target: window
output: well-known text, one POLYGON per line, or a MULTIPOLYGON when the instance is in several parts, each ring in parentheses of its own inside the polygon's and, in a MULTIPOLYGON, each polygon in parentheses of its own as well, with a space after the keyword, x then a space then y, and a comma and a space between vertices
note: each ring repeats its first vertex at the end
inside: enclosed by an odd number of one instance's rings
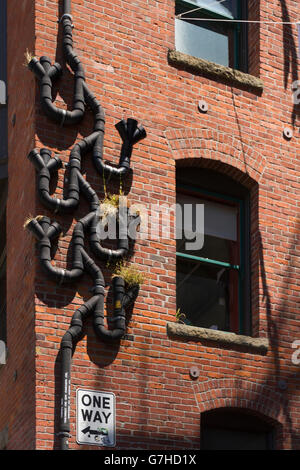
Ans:
POLYGON ((217 0, 176 0, 175 15, 183 15, 179 18, 175 18, 175 46, 176 50, 196 57, 208 60, 212 62, 247 72, 247 24, 225 21, 223 22, 219 20, 230 20, 243 19, 247 18, 247 0, 227 0, 223 1, 217 0), (201 20, 196 20, 196 18, 201 18, 201 20))
POLYGON ((201 415, 201 450, 272 450, 274 447, 273 443, 274 437, 274 431, 272 426, 259 417, 246 412, 246 410, 226 409, 218 409, 206 412, 201 415))
POLYGON ((249 250, 249 198, 246 190, 230 178, 207 170, 189 169, 180 169, 180 175, 177 179, 177 203, 181 210, 176 216, 177 234, 177 312, 186 324, 242 334, 251 334, 250 307, 249 250), (204 209, 203 246, 194 248, 192 243, 188 243, 199 229, 195 228, 196 208, 200 204, 204 209), (192 217, 185 216, 189 206, 193 209, 192 217), (222 180, 223 187, 219 184, 222 180))

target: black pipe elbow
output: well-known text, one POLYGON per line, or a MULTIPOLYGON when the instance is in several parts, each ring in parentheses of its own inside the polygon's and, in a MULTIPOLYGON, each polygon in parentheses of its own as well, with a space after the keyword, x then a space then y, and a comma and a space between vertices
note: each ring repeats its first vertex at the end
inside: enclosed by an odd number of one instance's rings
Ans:
POLYGON ((123 336, 125 332, 125 318, 122 327, 117 327, 112 330, 108 330, 104 325, 104 313, 100 311, 101 312, 97 311, 97 307, 96 307, 94 312, 93 321, 93 327, 96 334, 99 338, 105 341, 120 340, 123 336))
POLYGON ((133 145, 134 145, 143 139, 146 138, 147 134, 146 131, 142 125, 141 125, 137 127, 133 135, 132 140, 133 145))
POLYGON ((53 213, 73 213, 74 211, 77 207, 79 203, 79 197, 75 199, 76 198, 69 198, 66 200, 61 200, 57 198, 51 197, 49 193, 49 189, 42 189, 40 186, 39 195, 41 202, 50 210, 55 212, 53 213))
POLYGON ((146 132, 143 126, 138 126, 138 122, 134 119, 132 118, 128 118, 127 121, 123 120, 119 121, 115 126, 119 133, 123 141, 126 142, 126 141, 133 145, 142 139, 146 137, 146 132))
POLYGON ((29 221, 26 225, 26 228, 31 231, 37 240, 41 241, 45 235, 43 229, 39 223, 34 217, 33 219, 29 221))
POLYGON ((69 198, 66 200, 62 200, 56 199, 54 200, 55 204, 55 208, 54 208, 54 204, 52 204, 52 208, 55 212, 56 213, 65 213, 69 214, 73 213, 76 208, 78 207, 79 201, 79 195, 77 198, 71 197, 73 198, 69 198))
POLYGON ((43 230, 45 239, 49 239, 49 244, 47 241, 47 246, 51 247, 50 240, 58 237, 62 231, 62 229, 59 223, 55 221, 51 222, 50 218, 43 216, 39 222, 43 230))
POLYGON ((66 114, 65 118, 61 124, 61 125, 65 124, 68 125, 72 125, 77 124, 83 119, 84 113, 84 105, 80 106, 77 102, 77 107, 79 108, 72 110, 74 111, 67 111, 66 114))
POLYGON ((54 81, 62 77, 63 71, 61 65, 57 62, 55 62, 50 68, 48 74, 52 81, 54 81))
POLYGON ((28 67, 36 76, 39 80, 41 80, 45 74, 45 71, 39 60, 35 57, 34 56, 28 64, 28 67))
POLYGON ((66 118, 67 111, 58 108, 53 104, 52 99, 50 96, 46 96, 51 94, 51 93, 50 89, 48 93, 47 94, 44 86, 44 89, 41 89, 41 106, 43 110, 47 117, 48 117, 55 122, 61 125, 61 127, 64 123, 66 118))
POLYGON ((123 299, 123 306, 125 309, 134 303, 139 293, 139 285, 132 285, 125 293, 123 299))
POLYGON ((51 260, 44 259, 40 259, 42 267, 51 280, 59 284, 60 285, 66 282, 73 282, 77 280, 82 276, 83 272, 83 270, 79 268, 75 268, 71 270, 66 270, 62 268, 57 268, 52 265, 50 261, 51 260))
POLYGON ((127 257, 126 256, 128 252, 128 243, 127 241, 127 246, 123 248, 119 248, 115 250, 109 250, 108 259, 108 260, 113 261, 117 261, 125 257, 127 257))
POLYGON ((113 167, 104 163, 103 160, 102 156, 96 155, 94 152, 93 157, 93 161, 96 168, 99 174, 106 177, 110 178, 111 177, 116 178, 125 177, 130 169, 130 165, 125 165, 118 167, 113 167))
POLYGON ((124 335, 125 329, 120 329, 108 330, 103 326, 99 326, 97 327, 96 328, 94 324, 94 329, 98 337, 100 338, 104 341, 116 341, 121 339, 124 335))
POLYGON ((71 270, 64 270, 64 276, 63 280, 59 281, 62 283, 63 282, 73 282, 79 279, 83 274, 83 269, 79 268, 75 268, 71 270))
POLYGON ((54 155, 55 156, 51 158, 51 151, 45 148, 43 148, 39 151, 38 149, 34 149, 29 153, 27 157, 35 167, 37 171, 41 172, 43 170, 46 168, 51 172, 58 169, 62 168, 63 165, 61 160, 58 156, 54 155))
POLYGON ((52 222, 47 231, 47 235, 49 238, 51 240, 58 237, 62 231, 60 224, 55 221, 53 222, 52 222))
POLYGON ((49 71, 51 68, 51 59, 49 57, 45 56, 41 56, 40 59, 40 63, 42 66, 45 72, 45 75, 49 75, 49 71))
POLYGON ((99 301, 96 306, 94 312, 93 321, 93 325, 96 335, 105 341, 120 340, 123 336, 125 332, 126 327, 125 312, 123 308, 122 304, 124 293, 124 288, 125 284, 123 279, 119 277, 115 277, 113 280, 114 311, 114 315, 110 322, 114 324, 114 328, 110 330, 107 329, 104 324, 104 298, 99 298, 99 301))
POLYGON ((115 125, 115 126, 118 131, 123 142, 118 167, 113 167, 104 163, 103 160, 103 154, 102 150, 103 144, 103 135, 101 131, 94 146, 93 155, 93 160, 96 168, 101 175, 112 177, 119 177, 126 176, 130 169, 130 161, 133 145, 145 137, 146 137, 146 131, 142 126, 138 126, 137 121, 131 118, 126 120, 128 121, 122 120, 115 125))
POLYGON ((56 155, 55 155, 48 161, 47 165, 47 169, 48 167, 49 172, 54 172, 52 171, 58 170, 62 168, 63 168, 63 164, 61 159, 56 155))
POLYGON ((60 284, 63 282, 64 278, 64 269, 58 268, 55 267, 51 264, 50 259, 45 259, 47 255, 40 255, 40 263, 42 267, 42 268, 48 277, 53 281, 60 284))
POLYGON ((37 170, 39 171, 45 168, 45 163, 38 150, 39 149, 33 149, 28 155, 27 157, 37 170))

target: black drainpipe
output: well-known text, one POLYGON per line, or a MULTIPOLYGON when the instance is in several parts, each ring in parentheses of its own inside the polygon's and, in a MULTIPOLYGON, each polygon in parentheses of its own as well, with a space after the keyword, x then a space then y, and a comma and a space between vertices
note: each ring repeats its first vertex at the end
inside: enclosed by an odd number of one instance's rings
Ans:
POLYGON ((63 30, 63 49, 66 61, 74 73, 74 95, 72 111, 65 111, 58 108, 52 103, 52 82, 62 76, 62 69, 59 63, 52 64, 48 57, 34 58, 28 64, 29 69, 33 71, 40 82, 41 105, 46 115, 53 121, 62 126, 76 124, 83 119, 86 104, 94 114, 94 126, 92 134, 75 144, 70 154, 67 194, 65 199, 59 199, 50 195, 50 176, 62 166, 60 158, 47 149, 33 150, 27 156, 37 170, 38 182, 38 193, 42 204, 55 213, 73 213, 79 203, 80 193, 84 195, 90 206, 90 212, 76 223, 72 237, 73 256, 71 270, 54 267, 51 262, 51 242, 61 234, 61 226, 47 217, 33 219, 26 225, 38 241, 40 263, 47 276, 59 285, 69 282, 76 282, 86 271, 93 280, 93 296, 76 310, 72 318, 70 327, 63 337, 61 343, 61 414, 59 434, 62 450, 67 450, 70 433, 70 389, 72 352, 81 336, 83 323, 88 316, 93 314, 94 319, 93 323, 96 334, 103 340, 119 340, 124 334, 126 326, 125 309, 135 301, 140 288, 136 285, 127 289, 123 278, 117 276, 113 278, 113 293, 114 311, 111 321, 113 328, 108 330, 104 324, 104 302, 105 286, 102 271, 84 249, 85 234, 88 230, 90 246, 93 252, 101 261, 119 260, 128 254, 128 226, 133 219, 120 216, 117 248, 113 250, 102 247, 96 230, 99 219, 98 210, 100 206, 99 198, 91 186, 84 178, 81 172, 81 161, 83 156, 91 150, 94 163, 101 177, 107 176, 117 178, 127 175, 130 168, 130 161, 133 145, 146 137, 146 131, 133 119, 122 120, 116 126, 123 142, 118 167, 103 163, 103 140, 105 120, 103 109, 94 95, 87 87, 82 64, 73 50, 71 6, 71 0, 63 0, 63 14, 60 20, 63 30))

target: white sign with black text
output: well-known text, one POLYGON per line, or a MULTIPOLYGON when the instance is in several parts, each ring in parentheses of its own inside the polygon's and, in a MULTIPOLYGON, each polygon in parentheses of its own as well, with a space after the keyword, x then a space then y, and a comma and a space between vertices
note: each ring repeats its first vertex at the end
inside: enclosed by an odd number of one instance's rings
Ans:
POLYGON ((115 395, 110 392, 102 392, 90 390, 76 389, 76 440, 78 444, 105 446, 111 447, 116 445, 115 420, 115 395))

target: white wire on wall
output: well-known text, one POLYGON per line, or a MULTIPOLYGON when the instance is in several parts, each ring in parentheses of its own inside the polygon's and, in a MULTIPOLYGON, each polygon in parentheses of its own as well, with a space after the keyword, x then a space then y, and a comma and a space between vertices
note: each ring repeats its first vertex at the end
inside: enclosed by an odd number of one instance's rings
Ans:
MULTIPOLYGON (((202 7, 198 7, 194 9, 188 11, 180 14, 175 17, 177 18, 181 18, 182 16, 193 12, 198 11, 204 8, 203 5, 202 7)), ((220 4, 227 0, 213 0, 212 2, 207 5, 207 7, 220 4)))
MULTIPOLYGON (((300 20, 292 22, 288 21, 279 21, 253 20, 231 19, 209 18, 200 18, 188 17, 184 16, 184 20, 202 21, 209 22, 221 22, 238 23, 261 24, 279 24, 300 25, 300 20)), ((176 16, 177 19, 181 19, 182 16, 206 8, 202 6, 177 15, 176 16)), ((210 3, 206 6, 211 6, 216 5, 216 6, 222 3, 227 0, 215 0, 210 3)))
MULTIPOLYGON (((284 24, 295 25, 300 24, 300 20, 294 22, 282 21, 278 21, 252 20, 248 20, 232 19, 228 19, 208 18, 193 18, 195 17, 188 18, 186 17, 183 19, 188 20, 198 21, 213 22, 221 22, 240 23, 261 24, 284 24)), ((176 18, 180 19, 180 17, 176 15, 176 18)))

